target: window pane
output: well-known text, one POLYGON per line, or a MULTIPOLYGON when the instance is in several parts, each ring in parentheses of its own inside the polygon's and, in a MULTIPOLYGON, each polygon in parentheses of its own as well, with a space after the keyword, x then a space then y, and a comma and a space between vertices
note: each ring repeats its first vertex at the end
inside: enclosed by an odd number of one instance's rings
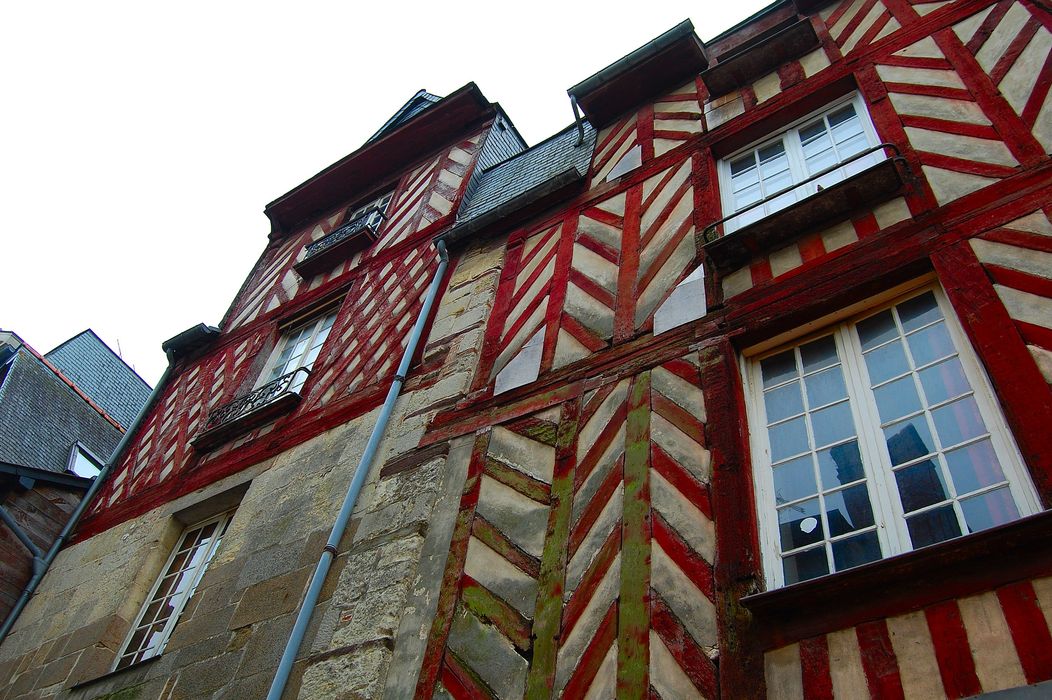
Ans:
POLYGON ((934 443, 924 417, 920 416, 894 424, 884 429, 884 434, 892 465, 902 464, 934 452, 934 443))
POLYGON ((948 452, 946 458, 948 468, 958 494, 966 494, 987 486, 1002 482, 1005 478, 998 460, 988 438, 970 445, 948 452))
POLYGON ((890 310, 858 322, 856 327, 862 346, 863 351, 876 347, 898 336, 898 331, 890 310))
POLYGON ((835 366, 806 377, 805 382, 809 406, 813 408, 824 405, 847 398, 847 393, 840 366, 835 366))
POLYGON ((799 381, 795 381, 781 387, 765 392, 764 399, 768 423, 776 422, 795 415, 801 414, 804 410, 799 381))
POLYGON ((764 388, 768 388, 785 382, 797 376, 796 362, 794 352, 790 350, 768 358, 761 362, 764 388))
POLYGON ((831 536, 837 536, 874 525, 873 513, 866 485, 858 485, 824 496, 828 526, 831 536))
POLYGON ((901 341, 897 340, 871 351, 865 355, 866 365, 872 385, 882 383, 894 377, 899 376, 908 371, 909 367, 901 341))
POLYGON ((946 500, 950 495, 943 480, 941 472, 937 464, 931 460, 926 460, 895 472, 898 489, 903 510, 907 513, 946 500))
POLYGON ((800 417, 768 428, 771 447, 772 462, 779 462, 787 458, 806 452, 809 448, 804 417, 800 417))
POLYGON ((972 395, 935 409, 932 413, 937 432, 943 445, 949 447, 986 433, 985 425, 979 412, 977 405, 972 395))
POLYGON ((811 342, 801 346, 801 355, 803 371, 808 373, 839 363, 834 337, 830 335, 811 342))
POLYGON ((973 533, 1015 520, 1019 518, 1018 510, 1008 488, 1004 487, 973 497, 961 500, 961 506, 969 531, 973 533))
POLYGON ((908 336, 908 342, 915 364, 919 367, 954 354, 954 346, 944 323, 939 323, 908 336))
POLYGON ((925 395, 928 404, 936 404, 962 395, 970 391, 970 386, 958 358, 954 357, 946 361, 929 367, 919 372, 920 377, 925 395))
POLYGON ((880 545, 875 530, 832 543, 833 554, 836 570, 841 571, 880 559, 882 555, 880 545))
POLYGON ((916 412, 921 409, 921 404, 915 388, 912 375, 908 375, 873 390, 881 421, 888 422, 916 412))
POLYGON ((823 488, 830 489, 856 481, 864 477, 863 467, 857 441, 853 440, 818 452, 820 475, 823 488))
POLYGON ((812 417, 812 423, 816 447, 820 447, 844 440, 855 435, 855 431, 850 409, 848 402, 844 402, 839 404, 813 412, 812 417))
POLYGON ((783 559, 783 567, 784 577, 786 585, 811 579, 830 573, 824 547, 819 547, 814 549, 787 557, 783 559))
POLYGON ((928 292, 898 304, 896 308, 899 314, 904 330, 908 333, 942 318, 942 316, 932 292, 928 292))
POLYGON ((780 509, 778 514, 781 545, 784 552, 821 541, 825 536, 821 520, 819 500, 815 498, 780 509))
POLYGON ((817 489, 811 455, 808 455, 773 467, 773 472, 776 503, 782 504, 817 494, 817 489))
POLYGON ((961 530, 955 513, 951 505, 947 505, 907 518, 908 529, 914 548, 918 548, 960 536, 961 530))

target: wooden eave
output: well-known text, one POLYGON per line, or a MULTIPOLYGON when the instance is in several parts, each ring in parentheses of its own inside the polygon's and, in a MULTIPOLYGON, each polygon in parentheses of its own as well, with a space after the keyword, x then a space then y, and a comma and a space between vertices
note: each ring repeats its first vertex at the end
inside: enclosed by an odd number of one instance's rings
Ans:
POLYGON ((451 141, 495 116, 496 110, 474 83, 469 83, 383 137, 365 145, 267 205, 264 212, 271 222, 271 239, 277 239, 295 230, 299 226, 331 211, 333 207, 402 169, 419 158, 423 151, 451 141))
POLYGON ((701 77, 712 95, 723 95, 738 87, 747 84, 787 62, 797 58, 818 47, 821 43, 809 19, 802 19, 776 30, 768 37, 758 37, 757 41, 720 58, 717 64, 701 73, 701 77))
POLYGON ((850 212, 887 201, 902 191, 906 179, 901 169, 906 167, 899 157, 892 157, 755 222, 713 240, 701 242, 706 252, 720 274, 726 274, 739 268, 753 258, 770 252, 790 241, 825 224, 829 224, 841 219, 850 212))
POLYGON ((654 97, 684 84, 708 66, 704 45, 697 36, 689 19, 568 90, 593 126, 601 128, 629 109, 654 97))

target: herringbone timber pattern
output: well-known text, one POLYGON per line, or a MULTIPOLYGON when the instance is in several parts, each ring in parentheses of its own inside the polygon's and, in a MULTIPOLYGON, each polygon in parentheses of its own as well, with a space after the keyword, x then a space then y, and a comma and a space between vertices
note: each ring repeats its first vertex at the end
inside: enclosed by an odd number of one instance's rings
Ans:
POLYGON ((396 368, 408 339, 409 330, 416 316, 437 261, 429 242, 379 267, 373 266, 355 282, 349 292, 341 314, 346 314, 345 320, 338 319, 336 326, 343 329, 339 336, 331 338, 325 353, 316 364, 316 378, 312 377, 305 400, 306 406, 312 408, 346 396, 359 389, 382 381, 391 376, 396 368))
POLYGON ((632 114, 601 130, 598 136, 592 165, 593 183, 603 182, 618 163, 634 148, 640 148, 640 161, 644 163, 675 148, 703 130, 701 99, 696 84, 691 82, 661 97, 632 114))
POLYGON ((392 201, 377 250, 382 250, 398 243, 450 213, 459 199, 463 182, 473 164, 478 151, 481 133, 457 144, 448 151, 430 160, 407 175, 399 187, 396 199, 392 201))
POLYGON ((998 181, 1015 173, 1019 162, 940 45, 929 36, 877 62, 877 72, 884 81, 891 100, 922 165, 924 173, 939 203, 945 203, 998 181))
POLYGON ((496 321, 501 324, 496 335, 491 335, 492 347, 484 351, 484 357, 490 358, 489 380, 493 379, 536 333, 544 332, 553 278, 564 224, 559 222, 527 237, 509 256, 509 265, 514 275, 513 279, 502 286, 501 294, 507 298, 506 315, 496 321))
POLYGON ((956 25, 953 29, 984 72, 1047 152, 1052 149, 1052 101, 1049 96, 1052 85, 1052 34, 1048 29, 1049 18, 1048 13, 1036 14, 1021 2, 1003 0, 956 25))
POLYGON ((432 696, 514 698, 523 696, 533 643, 532 632, 548 522, 555 466, 558 413, 549 412, 496 427, 478 439, 466 483, 440 603, 440 613, 433 628, 426 659, 416 697, 432 696))
POLYGON ((1052 225, 1044 211, 1036 211, 971 240, 971 246, 993 283, 996 291, 1047 381, 1052 384, 1052 225))
POLYGON ((901 23, 881 0, 843 0, 823 10, 820 14, 828 27, 830 35, 845 55, 857 49, 864 48, 872 43, 889 35, 901 28, 901 23))
POLYGON ((133 448, 124 455, 92 508, 92 513, 97 513, 125 498, 180 474, 194 455, 190 442, 200 431, 210 410, 233 397, 247 377, 250 361, 261 349, 265 338, 258 334, 226 349, 169 382, 158 404, 141 427, 133 448))

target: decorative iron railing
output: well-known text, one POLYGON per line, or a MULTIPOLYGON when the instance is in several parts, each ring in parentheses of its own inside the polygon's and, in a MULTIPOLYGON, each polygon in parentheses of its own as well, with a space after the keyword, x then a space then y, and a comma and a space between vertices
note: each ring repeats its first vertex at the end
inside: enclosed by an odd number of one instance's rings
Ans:
POLYGON ((310 372, 309 368, 301 367, 278 378, 246 394, 218 407, 210 412, 204 430, 209 431, 232 423, 289 395, 298 396, 299 391, 310 372))
POLYGON ((353 220, 344 224, 320 239, 306 246, 306 253, 305 258, 310 258, 326 250, 347 239, 360 234, 367 230, 374 236, 381 222, 386 219, 386 214, 377 206, 364 212, 353 220))

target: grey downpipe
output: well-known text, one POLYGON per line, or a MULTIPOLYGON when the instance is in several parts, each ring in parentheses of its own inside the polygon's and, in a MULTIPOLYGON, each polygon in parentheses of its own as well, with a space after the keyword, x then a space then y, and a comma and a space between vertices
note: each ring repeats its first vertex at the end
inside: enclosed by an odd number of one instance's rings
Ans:
POLYGON ((578 138, 574 145, 574 148, 580 147, 584 142, 585 135, 582 121, 582 117, 579 111, 578 103, 575 95, 570 94, 570 98, 572 109, 574 114, 575 122, 578 133, 578 138))
POLYGON ((387 426, 427 320, 438 293, 448 262, 448 257, 445 242, 439 239, 436 243, 440 261, 429 288, 393 381, 364 451, 360 459, 342 505, 303 600, 268 693, 267 700, 280 700, 283 694, 326 578, 369 471, 371 464, 387 426))
POLYGON ((39 571, 43 564, 44 553, 28 536, 18 523, 2 505, 0 505, 0 518, 11 530, 20 541, 32 555, 32 570, 34 574, 39 571))
POLYGON ((39 585, 51 564, 106 480, 112 468, 118 461, 140 425, 160 395, 171 373, 174 362, 173 352, 168 350, 168 365, 142 408, 130 426, 124 433, 107 462, 93 481, 38 567, 12 608, 0 629, 0 643, 2 643, 39 585))

